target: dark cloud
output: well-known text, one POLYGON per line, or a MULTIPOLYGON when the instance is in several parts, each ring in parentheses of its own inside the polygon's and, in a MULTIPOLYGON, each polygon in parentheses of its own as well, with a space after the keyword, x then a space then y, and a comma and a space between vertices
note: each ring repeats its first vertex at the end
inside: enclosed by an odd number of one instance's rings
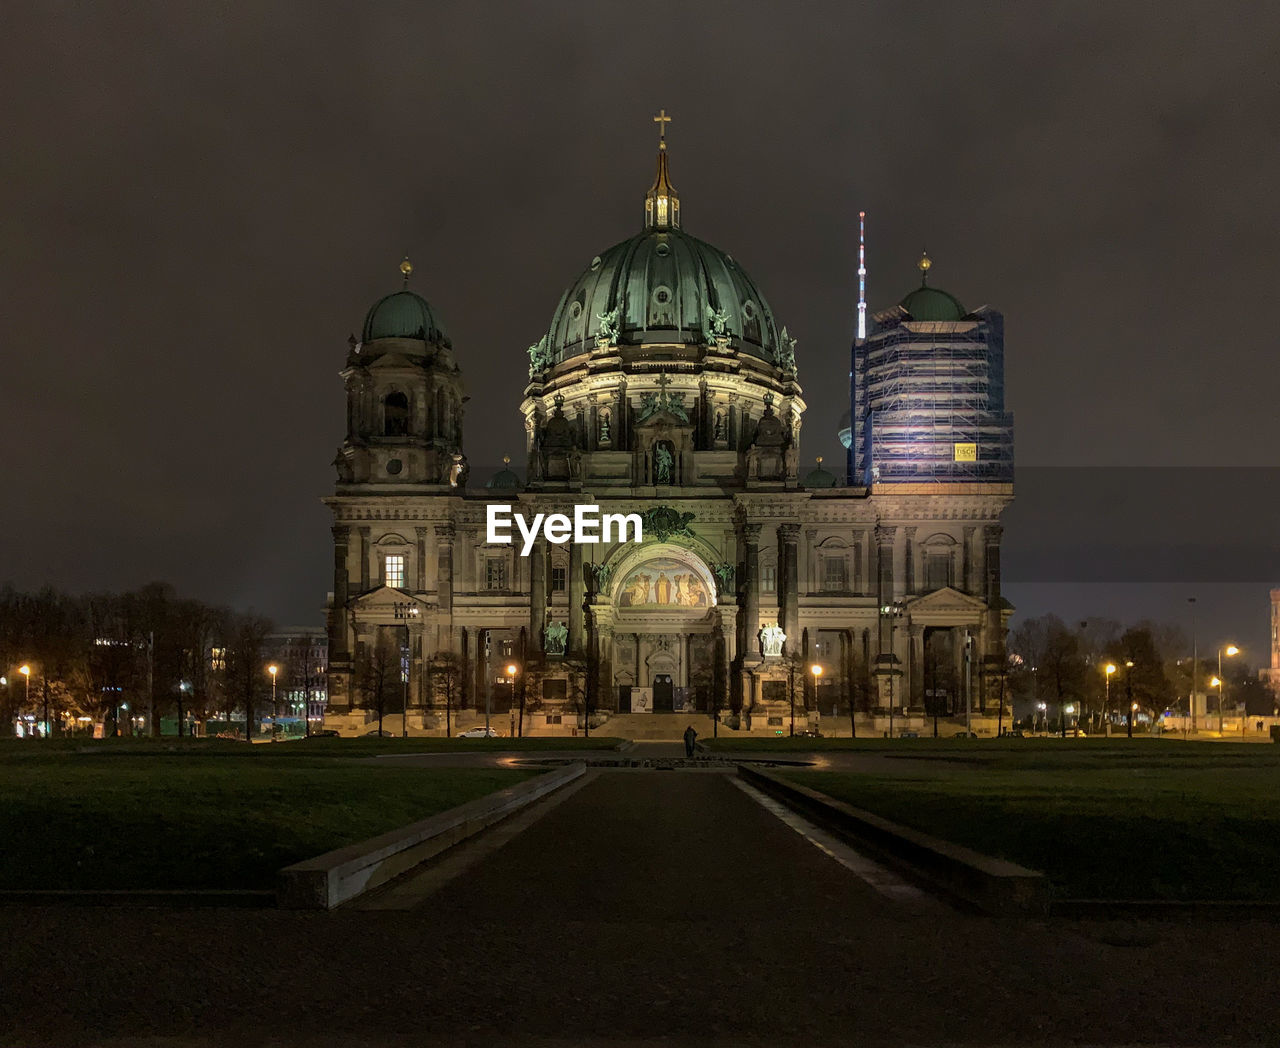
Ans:
POLYGON ((0 333, 6 353, 0 431, 9 459, 0 577, 86 588, 169 577, 186 590, 300 619, 316 617, 328 569, 325 493, 343 418, 337 368, 369 302, 395 286, 395 265, 407 250, 418 265, 415 281, 445 317, 473 392, 466 450, 478 464, 519 452, 524 349, 546 326, 561 291, 593 254, 637 229, 653 157, 653 110, 670 110, 672 167, 688 230, 731 251, 751 272, 795 335, 809 401, 803 452, 834 461, 854 312, 857 209, 869 211, 871 306, 887 306, 911 286, 920 248, 935 255, 934 279, 973 307, 987 301, 1007 313, 1008 382, 1021 463, 1039 465, 1267 466, 1274 458, 1275 345, 1270 320, 1277 222, 1273 188, 1280 165, 1277 14, 1254 5, 1144 4, 368 4, 28 4, 11 6, 0 43, 0 179, 6 204, 0 251, 0 333))

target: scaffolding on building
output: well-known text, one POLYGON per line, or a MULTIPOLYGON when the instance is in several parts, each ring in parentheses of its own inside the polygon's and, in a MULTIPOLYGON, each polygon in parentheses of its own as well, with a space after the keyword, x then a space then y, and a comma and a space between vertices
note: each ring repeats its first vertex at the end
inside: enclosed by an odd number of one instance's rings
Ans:
POLYGON ((985 308, 959 322, 912 322, 909 317, 877 315, 877 331, 854 346, 852 414, 851 480, 857 483, 968 481, 1011 482, 1013 475, 1013 419, 1004 407, 1003 344, 1003 317, 985 308))

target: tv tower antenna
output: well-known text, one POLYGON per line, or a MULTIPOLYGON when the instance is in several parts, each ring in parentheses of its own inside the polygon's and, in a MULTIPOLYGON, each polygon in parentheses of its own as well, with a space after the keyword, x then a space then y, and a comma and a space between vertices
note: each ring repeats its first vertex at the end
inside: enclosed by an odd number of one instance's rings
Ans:
POLYGON ((865 211, 859 211, 859 265, 858 270, 859 292, 857 330, 857 341, 862 342, 866 337, 866 276, 865 253, 865 211))

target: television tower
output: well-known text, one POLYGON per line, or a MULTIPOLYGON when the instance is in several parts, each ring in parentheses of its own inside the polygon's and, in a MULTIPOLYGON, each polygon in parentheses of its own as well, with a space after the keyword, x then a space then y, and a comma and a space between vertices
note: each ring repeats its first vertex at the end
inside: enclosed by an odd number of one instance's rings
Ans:
POLYGON ((859 266, 858 270, 859 292, 857 330, 857 342, 863 342, 866 337, 866 296, 865 235, 865 211, 859 211, 860 232, 859 237, 859 266))

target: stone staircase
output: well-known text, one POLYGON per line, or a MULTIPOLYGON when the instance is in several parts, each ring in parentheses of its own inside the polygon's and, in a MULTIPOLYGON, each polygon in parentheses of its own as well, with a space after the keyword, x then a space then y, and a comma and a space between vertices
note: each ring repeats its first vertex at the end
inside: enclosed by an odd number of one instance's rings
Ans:
MULTIPOLYGON (((713 737, 715 725, 708 715, 700 713, 657 713, 653 714, 621 714, 612 716, 597 728, 593 728, 593 733, 641 741, 681 741, 686 728, 692 724, 700 740, 704 741, 713 737)), ((719 727, 720 734, 727 735, 739 734, 729 730, 722 722, 719 727)))

